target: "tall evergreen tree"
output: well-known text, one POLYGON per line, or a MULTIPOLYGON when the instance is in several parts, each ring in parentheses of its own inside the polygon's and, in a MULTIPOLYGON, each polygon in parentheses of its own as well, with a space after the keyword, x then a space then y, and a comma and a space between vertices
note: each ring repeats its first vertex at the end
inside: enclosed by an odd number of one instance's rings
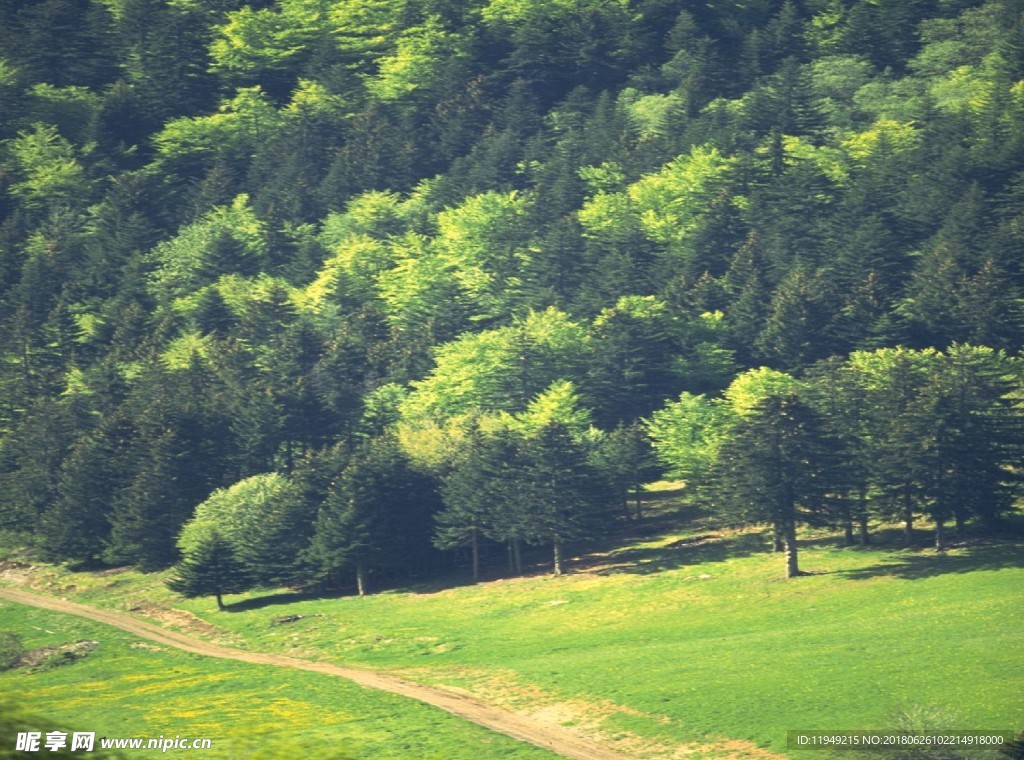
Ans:
POLYGON ((168 566, 179 558, 174 542, 183 524, 190 518, 195 507, 207 494, 207 485, 190 466, 189 452, 174 429, 167 429, 154 441, 140 441, 139 445, 145 452, 136 472, 124 490, 113 498, 110 517, 111 529, 103 559, 111 563, 132 563, 144 570, 157 569, 168 566))
POLYGON ((187 553, 177 568, 176 574, 166 582, 169 588, 187 598, 213 595, 216 599, 218 609, 224 610, 223 594, 242 593, 252 587, 245 564, 237 557, 233 544, 216 533, 211 533, 187 553))
POLYGON ((438 506, 438 499, 432 479, 412 470, 408 461, 395 442, 387 437, 368 442, 354 453, 351 461, 331 488, 318 513, 309 553, 310 558, 326 581, 338 583, 342 571, 353 572, 360 597, 368 592, 370 571, 409 571, 429 565, 431 520, 438 506))
POLYGON ((782 538, 786 553, 786 574, 789 579, 801 575, 798 560, 797 527, 800 523, 817 524, 823 523, 831 488, 835 482, 837 443, 828 436, 818 415, 794 395, 770 395, 757 403, 752 412, 740 419, 732 436, 721 451, 717 476, 718 500, 726 514, 747 522, 763 522, 771 525, 776 535, 782 538))
POLYGON ((473 581, 479 581, 480 575, 481 545, 500 494, 496 473, 501 464, 498 458, 502 453, 502 447, 475 427, 463 442, 462 451, 451 472, 444 477, 440 493, 445 507, 435 515, 436 525, 434 544, 439 549, 447 550, 466 547, 470 549, 473 581))
POLYGON ((969 517, 978 517, 991 525, 1010 508, 1020 475, 1014 469, 1024 447, 1024 418, 1013 398, 1018 387, 1016 364, 1003 354, 986 348, 954 345, 941 357, 938 371, 922 390, 923 421, 925 429, 920 438, 930 459, 928 486, 929 496, 928 512, 936 526, 935 546, 940 551, 945 549, 944 524, 952 518, 960 530, 969 517))
POLYGON ((629 500, 633 501, 632 518, 639 520, 643 518, 642 504, 645 484, 656 477, 659 471, 649 437, 639 422, 628 425, 620 425, 611 431, 600 441, 589 458, 604 482, 608 483, 616 497, 620 498, 624 514, 630 515, 629 500))
POLYGON ((876 503, 875 511, 885 518, 896 518, 904 523, 904 543, 909 547, 914 541, 914 522, 926 502, 927 463, 921 454, 930 444, 934 435, 927 430, 934 422, 918 404, 921 391, 939 361, 935 351, 914 351, 906 349, 884 349, 873 352, 858 352, 851 356, 850 363, 855 382, 865 394, 865 428, 861 434, 871 445, 866 453, 870 463, 870 478, 876 503))
POLYGON ((682 380, 677 369, 681 352, 681 329, 664 303, 652 297, 622 297, 613 308, 603 310, 596 318, 592 330, 594 360, 590 368, 590 395, 597 401, 600 412, 597 422, 611 425, 630 422, 648 415, 681 390, 682 380))
POLYGON ((598 500, 600 479, 588 461, 587 452, 573 437, 566 426, 557 422, 545 426, 535 434, 524 439, 521 443, 523 468, 516 474, 520 480, 517 492, 526 499, 527 540, 533 543, 543 543, 551 546, 553 574, 562 575, 564 568, 564 549, 568 543, 592 535, 598 508, 603 505, 598 500))
POLYGON ((134 446, 137 433, 131 421, 112 415, 99 429, 79 439, 62 465, 57 500, 41 515, 40 526, 45 555, 52 559, 90 563, 99 561, 110 532, 111 503, 118 493, 129 484, 134 465, 134 446))

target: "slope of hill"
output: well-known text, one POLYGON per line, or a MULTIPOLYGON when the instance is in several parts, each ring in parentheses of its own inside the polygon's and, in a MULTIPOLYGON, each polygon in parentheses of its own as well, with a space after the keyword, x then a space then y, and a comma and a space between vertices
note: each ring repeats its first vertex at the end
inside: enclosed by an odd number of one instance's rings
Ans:
MULTIPOLYGON (((111 756, 159 757, 194 749, 211 758, 293 758, 300 755, 318 758, 463 758, 476 757, 543 758, 555 755, 432 710, 415 701, 332 678, 331 668, 308 668, 289 673, 270 657, 237 652, 232 663, 218 660, 226 649, 195 640, 188 655, 178 651, 182 642, 138 627, 130 620, 128 632, 83 619, 76 609, 63 613, 32 608, 33 599, 0 602, 0 630, 20 637, 28 663, 0 673, 0 757, 26 757, 15 750, 15 722, 19 731, 36 731, 45 736, 53 730, 93 732, 95 750, 101 749, 101 739, 141 741, 141 745, 110 744, 126 751, 111 756), (31 655, 64 646, 69 637, 87 636, 92 649, 74 660, 31 655), (159 739, 148 752, 148 741, 159 739)), ((560 737, 537 727, 537 741, 548 739, 557 747, 560 737)))
MULTIPOLYGON (((974 542, 941 556, 917 550, 841 548, 828 536, 808 537, 807 577, 785 582, 780 557, 765 553, 760 533, 710 531, 694 524, 689 532, 670 531, 578 559, 573 572, 560 578, 533 576, 465 586, 414 587, 367 597, 307 598, 291 593, 233 598, 228 612, 215 612, 209 601, 186 603, 176 620, 206 620, 220 636, 230 636, 254 649, 383 670, 414 680, 462 690, 478 698, 565 727, 626 754, 666 758, 682 746, 715 755, 764 751, 785 755, 787 730, 885 730, 911 719, 923 728, 1020 731, 1022 666, 1020 589, 1024 574, 1024 548, 1013 542, 974 542), (273 626, 274 620, 293 616, 294 622, 273 626)), ((110 577, 34 570, 29 584, 97 604, 170 620, 173 600, 154 577, 125 572, 110 577)))
POLYGON ((1012 507, 1020 451, 1024 273, 1020 263, 1024 157, 1024 16, 1016 0, 724 0, 507 0, 368 2, 361 0, 29 0, 0 7, 0 488, 7 498, 0 525, 54 560, 163 569, 219 536, 238 554, 249 583, 341 584, 351 578, 442 571, 462 546, 549 544, 555 555, 574 540, 617 530, 611 511, 634 484, 658 475, 711 476, 718 505, 753 522, 841 524, 867 519, 994 521, 1012 507), (789 505, 745 498, 772 456, 748 444, 785 419, 803 455, 789 505))

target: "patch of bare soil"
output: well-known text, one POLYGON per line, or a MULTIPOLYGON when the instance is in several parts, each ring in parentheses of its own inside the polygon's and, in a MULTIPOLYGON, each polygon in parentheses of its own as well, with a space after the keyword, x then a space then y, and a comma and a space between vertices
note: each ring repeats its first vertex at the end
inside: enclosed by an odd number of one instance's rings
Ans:
POLYGON ((15 667, 21 669, 34 669, 55 667, 64 664, 68 664, 84 657, 98 646, 99 642, 91 640, 81 640, 76 642, 54 647, 46 647, 30 650, 22 654, 15 667))
POLYGON ((58 574, 51 569, 12 557, 0 561, 0 581, 6 582, 45 593, 59 595, 76 591, 76 586, 71 584, 65 584, 60 581, 58 574))
POLYGON ((159 646, 143 641, 137 641, 131 643, 129 646, 133 649, 140 649, 150 651, 163 651, 164 647, 159 646))
POLYGON ((29 586, 38 568, 28 563, 12 559, 0 560, 0 580, 21 586, 29 586))
POLYGON ((156 621, 178 631, 221 640, 229 639, 223 630, 201 619, 189 612, 172 608, 142 599, 127 599, 124 604, 126 612, 156 621))

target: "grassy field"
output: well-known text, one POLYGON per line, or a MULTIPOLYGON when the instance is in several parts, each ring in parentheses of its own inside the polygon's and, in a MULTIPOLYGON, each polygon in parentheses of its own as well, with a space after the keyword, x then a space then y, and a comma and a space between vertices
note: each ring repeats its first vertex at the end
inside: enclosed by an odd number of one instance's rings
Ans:
MULTIPOLYGON (((230 597, 231 610, 217 613, 211 600, 177 600, 160 585, 160 577, 133 573, 99 575, 35 572, 33 584, 90 603, 124 608, 146 604, 158 620, 173 606, 219 629, 219 639, 251 648, 396 671, 411 679, 463 688, 491 701, 567 725, 628 752, 656 755, 686 747, 708 756, 786 754, 787 730, 891 729, 902 714, 931 714, 943 729, 1024 730, 1024 545, 990 540, 955 548, 946 555, 885 545, 869 549, 840 549, 832 536, 809 536, 800 564, 811 575, 785 582, 781 557, 764 553, 761 534, 711 531, 694 515, 667 506, 648 525, 646 535, 577 560, 573 573, 559 578, 541 575, 469 585, 442 584, 389 591, 368 597, 308 598, 286 593, 230 597), (283 614, 303 617, 286 625, 271 625, 283 614)), ((793 756, 810 760, 816 753, 800 752, 793 756)))
MULTIPOLYGON (((16 705, 36 716, 32 730, 45 732, 57 728, 98 732, 98 736, 132 738, 168 737, 211 738, 213 748, 193 753, 204 758, 387 758, 396 760, 494 757, 523 760, 555 757, 549 753, 522 744, 413 701, 362 688, 336 677, 202 657, 141 641, 120 630, 79 618, 0 602, 0 631, 17 632, 29 648, 58 646, 84 639, 97 641, 99 646, 76 662, 34 672, 22 669, 0 673, 0 706, 16 705)), ((194 752, 124 751, 126 757, 163 757, 189 755, 194 752)), ((12 757, 16 737, 0 735, 0 757, 12 757)))

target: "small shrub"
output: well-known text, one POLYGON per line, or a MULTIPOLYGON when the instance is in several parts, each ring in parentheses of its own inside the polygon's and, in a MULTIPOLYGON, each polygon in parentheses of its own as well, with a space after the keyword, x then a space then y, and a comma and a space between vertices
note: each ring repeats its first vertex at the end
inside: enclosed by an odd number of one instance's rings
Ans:
POLYGON ((5 631, 0 631, 0 671, 5 671, 18 667, 25 652, 20 636, 14 633, 5 631))
MULTIPOLYGON (((922 734, 955 733, 965 730, 961 717, 954 711, 932 705, 910 705, 894 713, 890 719, 887 731, 896 734, 918 735, 922 734)), ((916 747, 901 747, 886 751, 886 760, 995 760, 998 756, 997 751, 949 746, 920 746, 916 747)), ((871 757, 877 757, 877 753, 871 753, 871 757)))
POLYGON ((1015 740, 1001 749, 1000 754, 1011 760, 1024 760, 1024 732, 1023 730, 1015 740))

